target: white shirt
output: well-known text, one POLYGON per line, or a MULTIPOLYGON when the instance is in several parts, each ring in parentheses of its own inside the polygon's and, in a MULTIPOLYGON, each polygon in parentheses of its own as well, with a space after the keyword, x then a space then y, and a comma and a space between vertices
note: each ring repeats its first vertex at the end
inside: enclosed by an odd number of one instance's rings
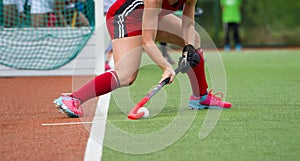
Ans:
POLYGON ((54 12, 54 6, 55 0, 30 0, 32 1, 31 4, 31 14, 41 14, 54 12))
POLYGON ((17 7, 18 12, 23 12, 24 11, 24 7, 25 3, 26 0, 3 0, 3 5, 16 5, 17 7))
POLYGON ((104 0, 104 13, 107 13, 109 8, 110 8, 110 6, 117 0, 104 0))

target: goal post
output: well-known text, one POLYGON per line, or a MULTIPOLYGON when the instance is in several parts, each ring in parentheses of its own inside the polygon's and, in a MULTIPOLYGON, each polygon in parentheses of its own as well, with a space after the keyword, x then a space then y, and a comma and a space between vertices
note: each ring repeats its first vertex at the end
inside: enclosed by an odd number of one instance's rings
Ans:
POLYGON ((103 51, 105 51, 105 37, 104 35, 105 31, 104 26, 105 28, 105 22, 104 13, 103 8, 104 10, 104 5, 103 0, 95 0, 95 33, 96 41, 95 48, 96 54, 95 52, 98 61, 97 62, 95 73, 97 75, 102 73, 103 72, 104 72, 105 54, 103 51), (103 52, 100 52, 101 51, 103 52))

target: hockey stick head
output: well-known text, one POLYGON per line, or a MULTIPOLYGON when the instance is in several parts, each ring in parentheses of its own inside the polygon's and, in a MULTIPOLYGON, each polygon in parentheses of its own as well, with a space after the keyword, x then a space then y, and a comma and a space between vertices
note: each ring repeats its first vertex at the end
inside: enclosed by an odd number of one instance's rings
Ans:
POLYGON ((128 117, 128 119, 132 120, 136 120, 142 118, 144 114, 144 112, 139 112, 138 114, 138 110, 149 101, 150 98, 147 96, 146 96, 137 104, 136 104, 129 113, 127 117, 128 117))
POLYGON ((136 120, 142 118, 144 116, 144 112, 139 112, 141 113, 134 113, 136 114, 132 113, 129 113, 128 115, 128 119, 132 120, 136 120))
MULTIPOLYGON (((155 86, 157 87, 153 89, 137 104, 136 104, 129 113, 127 117, 128 117, 128 119, 132 120, 136 120, 142 118, 144 114, 144 112, 138 112, 140 113, 136 112, 147 103, 153 95, 154 95, 165 85, 170 81, 170 78, 167 78, 161 82, 158 86, 155 86)), ((175 75, 177 75, 183 68, 183 66, 179 66, 175 71, 175 75)))

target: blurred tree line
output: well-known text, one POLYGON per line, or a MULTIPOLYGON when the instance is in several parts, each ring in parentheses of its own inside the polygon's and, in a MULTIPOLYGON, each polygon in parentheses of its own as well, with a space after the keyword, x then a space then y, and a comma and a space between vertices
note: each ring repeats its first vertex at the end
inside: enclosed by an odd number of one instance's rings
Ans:
MULTIPOLYGON (((300 10, 300 1, 298 0, 243 0, 242 11, 242 23, 240 29, 242 44, 245 46, 300 46, 300 18, 299 14, 300 10)), ((195 18, 196 22, 201 25, 212 38, 218 47, 223 46, 224 36, 223 25, 221 19, 221 15, 220 0, 198 0, 197 6, 203 9, 203 14, 195 18)))
MULTIPOLYGON (((242 22, 240 30, 241 35, 241 39, 243 46, 300 46, 300 16, 298 15, 300 11, 300 0, 243 0, 242 11, 242 22)), ((203 10, 203 13, 195 18, 196 22, 204 28, 209 35, 210 35, 218 47, 223 46, 224 36, 223 25, 221 19, 221 15, 220 0, 197 0, 197 6, 203 10)), ((84 13, 90 21, 92 26, 94 25, 94 8, 93 0, 87 0, 86 8, 84 13), (89 10, 89 13, 85 12, 89 10)), ((0 26, 2 23, 2 0, 0 0, 0 26)), ((25 12, 29 10, 25 8, 25 12)))

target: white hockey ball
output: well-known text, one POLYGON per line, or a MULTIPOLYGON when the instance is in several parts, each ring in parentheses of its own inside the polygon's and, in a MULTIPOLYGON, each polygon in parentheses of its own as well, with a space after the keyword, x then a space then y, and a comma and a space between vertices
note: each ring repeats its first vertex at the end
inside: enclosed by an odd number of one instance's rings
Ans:
POLYGON ((137 113, 144 112, 144 116, 143 114, 142 118, 148 118, 150 113, 149 114, 149 110, 145 107, 141 107, 137 112, 137 113))

